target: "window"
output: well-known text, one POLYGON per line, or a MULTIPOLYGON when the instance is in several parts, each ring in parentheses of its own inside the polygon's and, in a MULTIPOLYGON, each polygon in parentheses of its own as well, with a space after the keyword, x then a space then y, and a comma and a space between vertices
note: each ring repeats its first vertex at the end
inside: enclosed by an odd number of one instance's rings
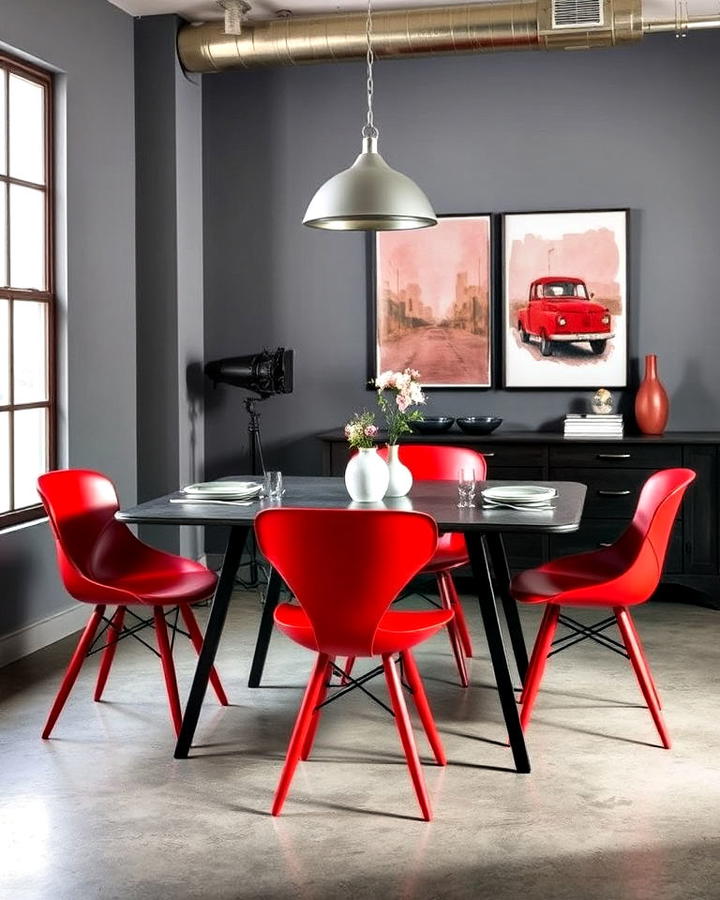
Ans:
POLYGON ((43 515, 36 489, 37 476, 55 465, 56 436, 54 342, 55 302, 54 291, 52 165, 53 128, 52 111, 52 76, 47 72, 0 53, 0 527, 30 520, 43 515))

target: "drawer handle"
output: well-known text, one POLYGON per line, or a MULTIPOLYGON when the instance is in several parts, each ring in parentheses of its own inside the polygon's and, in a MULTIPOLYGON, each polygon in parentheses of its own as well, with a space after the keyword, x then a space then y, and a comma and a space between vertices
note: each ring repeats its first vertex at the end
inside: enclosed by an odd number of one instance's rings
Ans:
POLYGON ((627 496, 631 494, 631 492, 629 489, 621 490, 610 490, 598 489, 597 494, 601 496, 610 496, 614 497, 618 496, 627 496))
POLYGON ((486 458, 490 458, 495 456, 495 452, 481 452, 481 455, 485 457, 486 458))
POLYGON ((631 454, 629 453, 597 453, 597 459, 631 459, 631 454))
POLYGON ((600 542, 598 545, 599 548, 609 548, 613 546, 612 542, 600 542))

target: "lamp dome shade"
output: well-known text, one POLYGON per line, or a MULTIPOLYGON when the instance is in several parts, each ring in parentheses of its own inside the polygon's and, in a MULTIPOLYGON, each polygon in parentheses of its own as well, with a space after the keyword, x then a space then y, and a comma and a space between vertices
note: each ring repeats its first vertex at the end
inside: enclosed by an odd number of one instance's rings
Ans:
POLYGON ((364 138, 362 152, 351 167, 330 178, 317 190, 306 211, 302 224, 319 229, 346 231, 374 231, 419 229, 436 225, 437 219, 433 208, 425 194, 410 178, 391 168, 377 151, 375 138, 364 138))

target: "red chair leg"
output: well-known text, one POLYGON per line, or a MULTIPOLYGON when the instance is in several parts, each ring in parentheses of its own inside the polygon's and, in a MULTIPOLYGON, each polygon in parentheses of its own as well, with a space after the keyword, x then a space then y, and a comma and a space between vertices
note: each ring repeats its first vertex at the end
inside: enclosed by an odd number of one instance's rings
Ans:
POLYGON ((341 678, 340 684, 343 686, 349 684, 349 680, 346 676, 351 675, 354 665, 356 657, 347 657, 345 664, 344 670, 344 674, 341 678))
POLYGON ((301 760, 306 761, 310 756, 319 724, 321 712, 318 708, 326 699, 329 682, 332 676, 333 671, 332 664, 334 661, 334 657, 330 657, 326 670, 326 676, 323 681, 313 709, 310 723, 307 732, 301 753, 301 760))
POLYGON ((94 610, 80 638, 64 676, 48 717, 42 733, 43 740, 48 738, 75 682, 104 613, 105 605, 97 605, 94 610))
POLYGON ((636 639, 629 611, 624 607, 616 607, 614 611, 618 626, 628 653, 640 687, 651 714, 664 748, 670 749, 671 745, 670 737, 652 687, 652 677, 644 660, 636 639))
POLYGON ((432 813, 419 758, 413 735, 412 728, 403 696, 401 683, 392 657, 388 655, 383 655, 382 660, 389 692, 395 716, 395 720, 402 744, 424 821, 431 821, 432 813))
POLYGON ((182 722, 182 716, 179 698, 174 664, 167 631, 167 625, 165 620, 163 608, 156 605, 153 609, 157 644, 161 659, 172 721, 176 735, 179 735, 182 722))
POLYGON ((95 688, 94 701, 100 702, 109 674, 122 630, 125 613, 125 607, 119 606, 112 618, 106 634, 106 642, 102 657, 95 688))
POLYGON ((447 588, 450 596, 451 604, 455 614, 455 619, 465 655, 468 658, 472 658, 473 654, 472 640, 470 634, 462 603, 457 593, 454 581, 451 574, 447 572, 447 588))
POLYGON ((653 691, 658 708, 662 710, 663 706, 655 681, 649 666, 646 653, 633 619, 628 612, 627 623, 631 630, 636 642, 639 651, 640 657, 643 663, 653 691))
MULTIPOLYGON (((463 647, 454 616, 446 626, 462 687, 468 688, 469 682, 463 647)), ((444 609, 453 610, 451 596, 446 583, 450 579, 448 573, 443 572, 438 574, 437 581, 442 605, 444 609)))
POLYGON ((548 604, 538 633, 532 655, 532 661, 529 667, 523 691, 523 703, 520 715, 520 722, 523 730, 527 729, 544 672, 548 655, 550 651, 556 630, 560 609, 558 605, 548 604))
MULTIPOLYGON (((203 637, 191 607, 186 604, 180 604, 180 612, 189 634, 191 641, 196 652, 199 655, 202 649, 203 643, 203 637)), ((209 679, 219 702, 223 706, 228 706, 229 702, 215 667, 213 666, 210 671, 209 679)))
POLYGON ((442 766, 447 765, 447 759, 425 691, 423 683, 414 658, 410 650, 406 650, 401 654, 407 678, 419 716, 437 763, 442 766))
POLYGON ((317 698, 321 690, 326 675, 329 658, 327 654, 318 654, 293 728, 283 769, 276 790, 272 807, 272 816, 279 816, 291 784, 305 742, 313 711, 317 703, 317 698))
POLYGON ((537 639, 545 627, 547 622, 551 615, 551 605, 546 605, 536 639, 528 665, 522 691, 520 693, 518 701, 521 705, 525 700, 525 696, 526 686, 533 676, 533 672, 537 667, 540 643, 537 639))

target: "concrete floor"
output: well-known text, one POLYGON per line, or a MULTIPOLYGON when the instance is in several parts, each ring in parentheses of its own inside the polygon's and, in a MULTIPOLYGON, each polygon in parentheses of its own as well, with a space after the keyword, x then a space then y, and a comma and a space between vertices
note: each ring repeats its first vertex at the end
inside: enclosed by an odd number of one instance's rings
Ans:
MULTIPOLYGON (((273 819, 268 812, 286 743, 310 663, 309 654, 277 635, 271 648, 264 689, 248 690, 246 680, 259 611, 255 595, 237 594, 218 661, 233 707, 222 710, 208 697, 191 759, 176 762, 158 660, 133 641, 121 644, 103 703, 92 703, 91 691, 99 657, 90 659, 49 742, 40 741, 40 730, 73 643, 66 639, 0 672, 0 896, 10 900, 84 898, 479 898, 539 900, 709 900, 720 897, 720 742, 718 640, 720 613, 692 606, 653 604, 638 610, 637 620, 662 693, 675 748, 663 751, 626 660, 586 643, 552 660, 528 737, 534 772, 523 776, 513 773, 476 608, 465 603, 477 643, 470 690, 457 688, 446 636, 440 635, 417 653, 449 758, 448 768, 425 767, 436 819, 429 825, 420 820, 392 720, 358 693, 328 709, 320 729, 313 760, 300 766, 282 818, 273 819)), ((187 691, 195 660, 184 641, 176 650, 182 692, 187 691)), ((539 617, 523 610, 526 633, 533 636, 539 617)))

